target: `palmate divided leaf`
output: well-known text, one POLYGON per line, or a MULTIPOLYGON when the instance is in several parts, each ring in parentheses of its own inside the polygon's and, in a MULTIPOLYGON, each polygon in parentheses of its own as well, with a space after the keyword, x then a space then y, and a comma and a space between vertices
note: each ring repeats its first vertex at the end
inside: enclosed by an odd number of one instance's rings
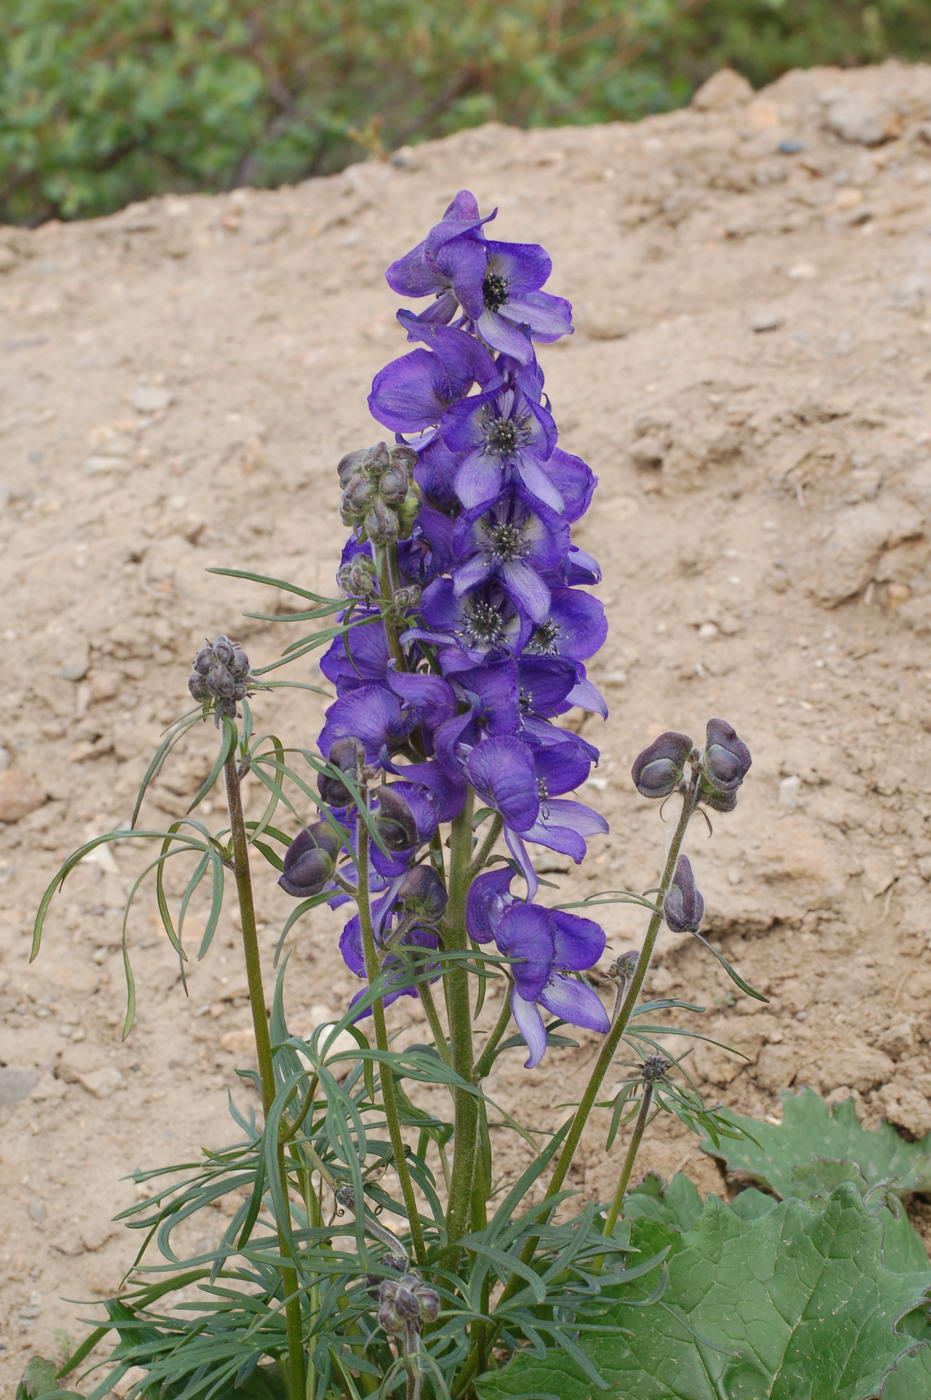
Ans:
POLYGON ((730 1115, 736 1124, 747 1128, 754 1137, 730 1142, 725 1150, 705 1139, 703 1149, 723 1158, 728 1171, 744 1173, 783 1197, 810 1196, 820 1189, 829 1191, 841 1180, 850 1180, 864 1193, 878 1187, 902 1197, 931 1189, 931 1132, 917 1143, 904 1140, 888 1122, 870 1131, 859 1122, 852 1099, 829 1105, 811 1088, 782 1093, 783 1119, 778 1125, 746 1119, 737 1114, 730 1115))

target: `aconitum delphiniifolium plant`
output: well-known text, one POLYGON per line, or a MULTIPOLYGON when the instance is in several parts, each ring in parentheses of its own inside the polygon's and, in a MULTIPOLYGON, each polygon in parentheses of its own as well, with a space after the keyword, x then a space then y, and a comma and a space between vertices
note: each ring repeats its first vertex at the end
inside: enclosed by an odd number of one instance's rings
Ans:
MULTIPOLYGON (((130 1396, 247 1397, 251 1400, 347 1400, 404 1393, 406 1400, 480 1400, 489 1373, 511 1354, 556 1349, 602 1383, 583 1346, 588 1336, 627 1333, 605 1319, 612 1288, 653 1273, 661 1288, 664 1252, 631 1251, 624 1209, 638 1147, 655 1112, 669 1111, 716 1143, 741 1131, 703 1100, 668 1043, 683 1029, 656 1024, 657 1012, 686 1003, 638 1001, 661 928, 701 938, 704 903, 683 843, 692 817, 732 811, 751 756, 728 722, 710 719, 703 748, 682 732, 661 733, 634 762, 631 778, 641 795, 679 804, 661 873, 646 894, 619 891, 565 903, 538 872, 541 852, 584 861, 589 840, 607 834, 605 818, 578 797, 599 751, 563 719, 573 708, 606 717, 604 700, 585 669, 607 636, 598 565, 571 537, 596 488, 592 468, 562 447, 536 351, 572 331, 570 304, 546 290, 551 260, 539 245, 494 241, 473 195, 462 190, 424 239, 387 269, 390 288, 421 305, 397 313, 412 348, 376 372, 368 404, 391 439, 346 453, 335 471, 348 538, 335 567, 340 594, 328 599, 277 578, 229 568, 215 571, 290 590, 305 608, 288 619, 323 624, 257 669, 226 635, 198 650, 188 684, 197 708, 174 723, 147 770, 130 827, 87 843, 61 869, 44 897, 35 932, 61 879, 102 840, 155 839, 159 916, 183 964, 183 920, 203 881, 211 887, 200 956, 221 924, 226 878, 234 879, 256 1051, 252 1081, 263 1109, 235 1107, 241 1140, 195 1167, 163 1169, 170 1182, 124 1214, 156 1240, 171 1270, 173 1225, 229 1195, 232 1219, 215 1251, 199 1255, 169 1279, 136 1271, 131 1289, 108 1305, 118 1340, 110 1381, 135 1368, 130 1396), (262 969, 325 903, 343 917, 338 951, 360 985, 339 1020, 299 1037, 288 1030, 288 1003, 311 1000, 282 959, 269 1012, 262 969), (266 675, 316 652, 332 692, 316 746, 297 748, 255 728, 251 697, 276 685, 266 675), (485 1095, 500 1057, 515 1054, 537 1076, 581 1033, 598 1047, 577 1103, 561 1077, 547 1123, 520 1123, 485 1095), (185 732, 210 716, 221 732, 219 752, 187 815, 160 832, 135 827, 145 791, 185 732), (564 1184, 596 1107, 610 1110, 605 1152, 628 1130, 611 1202, 571 1205, 564 1184), (606 932, 590 914, 619 903, 649 914, 644 940, 601 969, 614 988, 607 1001, 587 977, 606 954, 606 932), (294 905, 274 948, 263 947, 256 909, 273 891, 269 864, 294 905), (498 1134, 513 1131, 538 1154, 513 1182, 494 1164, 498 1134), (230 824, 214 833, 192 813, 223 774, 230 824), (417 998, 425 1041, 399 1048, 397 1000, 417 998), (195 863, 172 918, 165 867, 179 854, 195 863), (165 1310, 165 1294, 198 1286, 193 1320, 165 1310), (254 885, 254 860, 268 863, 254 885)), ((744 993, 756 994, 713 950, 744 993)))
MULTIPOLYGON (((533 902, 539 887, 532 851, 540 846, 583 860, 587 837, 608 831, 602 816, 568 794, 584 783, 599 755, 596 747, 554 721, 575 705, 606 713, 603 699, 586 676, 585 665, 607 634, 603 606, 587 587, 600 579, 598 564, 571 541, 571 526, 587 509, 596 481, 589 466, 557 445, 558 433, 534 347, 572 332, 570 304, 543 290, 551 263, 541 246, 491 241, 473 195, 463 190, 425 240, 387 270, 390 287, 407 297, 433 296, 425 311, 398 315, 414 348, 376 374, 369 402, 373 417, 396 434, 396 442, 350 453, 339 464, 343 519, 353 527, 338 576, 351 602, 344 617, 357 625, 335 638, 320 667, 338 690, 319 741, 321 755, 366 776, 375 831, 382 837, 359 862, 359 814, 347 790, 328 813, 355 838, 343 857, 369 886, 376 966, 394 965, 392 999, 404 991, 404 950, 440 947, 439 916, 415 912, 406 893, 413 872, 430 870, 443 888, 441 829, 447 822, 472 827, 476 806, 485 808, 489 843, 501 833, 514 866, 477 876, 458 850, 444 889, 461 904, 468 887, 465 930, 474 941, 494 944, 510 979, 512 1014, 528 1047, 527 1067, 538 1065, 546 1048, 545 1011, 579 1027, 605 1032, 610 1022, 599 997, 574 975, 596 965, 606 938, 594 921, 533 902)), ((352 915, 339 944, 346 963, 362 978, 368 970, 359 914, 352 915)), ((305 831, 294 844, 303 862, 324 865, 305 831)), ((288 854, 282 885, 293 894, 319 892, 293 883, 288 854)))

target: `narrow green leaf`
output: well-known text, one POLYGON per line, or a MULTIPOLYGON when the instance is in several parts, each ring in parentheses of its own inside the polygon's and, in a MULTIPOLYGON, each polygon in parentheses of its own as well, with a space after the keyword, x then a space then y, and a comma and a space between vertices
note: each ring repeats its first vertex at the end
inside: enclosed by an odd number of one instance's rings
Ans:
POLYGON ((768 1003, 769 998, 756 990, 739 975, 719 950, 704 938, 700 933, 694 932, 692 936, 711 952, 723 967, 729 978, 747 995, 763 1003, 768 1003))

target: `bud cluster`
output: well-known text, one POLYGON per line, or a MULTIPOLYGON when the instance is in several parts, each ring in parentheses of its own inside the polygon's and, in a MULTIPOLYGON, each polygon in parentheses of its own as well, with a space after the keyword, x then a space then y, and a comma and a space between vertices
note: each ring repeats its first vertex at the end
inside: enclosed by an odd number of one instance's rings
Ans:
POLYGON ((408 1273, 398 1280, 386 1279, 380 1286, 378 1296, 379 1305, 378 1314, 379 1325, 389 1334, 401 1336, 418 1333, 423 1324, 435 1321, 440 1312, 440 1300, 436 1291, 425 1284, 414 1274, 408 1273))
POLYGON ((188 688, 193 698, 204 705, 205 714, 212 709, 216 715, 218 724, 221 717, 234 718, 237 714, 237 703, 247 695, 254 684, 254 679, 250 674, 250 662, 242 649, 222 634, 199 650, 194 659, 192 673, 188 680, 188 688))
MULTIPOLYGON (((383 441, 372 447, 351 452, 342 458, 337 469, 342 492, 340 509, 342 522, 357 529, 359 540, 370 539, 375 546, 383 546, 410 535, 420 510, 420 493, 413 479, 413 470, 417 460, 416 451, 402 444, 389 448, 383 441)), ((373 568, 363 569, 354 559, 346 570, 347 577, 339 582, 352 594, 369 595, 375 591, 373 568)))

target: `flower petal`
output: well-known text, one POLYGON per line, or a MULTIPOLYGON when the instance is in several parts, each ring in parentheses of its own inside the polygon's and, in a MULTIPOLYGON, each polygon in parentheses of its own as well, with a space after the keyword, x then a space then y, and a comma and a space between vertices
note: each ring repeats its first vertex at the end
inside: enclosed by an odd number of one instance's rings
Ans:
POLYGON ((528 1059, 524 1063, 524 1068, 534 1068, 543 1057, 547 1047, 547 1038, 541 1014, 535 1002, 523 999, 515 989, 512 993, 511 1006, 515 1022, 528 1047, 529 1053, 528 1059))
POLYGON ((591 987, 575 979, 556 973, 538 997, 540 1004, 553 1014, 571 1024, 604 1033, 610 1029, 610 1019, 600 999, 591 987))

